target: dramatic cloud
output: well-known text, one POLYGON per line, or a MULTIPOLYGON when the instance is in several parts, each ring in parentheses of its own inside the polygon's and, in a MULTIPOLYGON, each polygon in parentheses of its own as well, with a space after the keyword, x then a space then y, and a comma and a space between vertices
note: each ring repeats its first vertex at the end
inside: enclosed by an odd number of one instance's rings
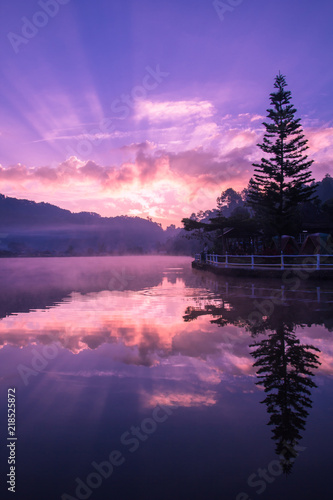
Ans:
POLYGON ((57 166, 28 167, 23 165, 16 165, 5 168, 0 166, 0 188, 3 193, 10 196, 22 197, 26 191, 30 193, 28 197, 36 201, 47 201, 58 204, 57 199, 62 199, 60 206, 74 210, 75 202, 80 201, 81 210, 97 211, 104 215, 118 215, 126 213, 132 214, 131 207, 134 203, 138 204, 135 214, 157 216, 161 223, 173 222, 178 224, 181 218, 196 210, 201 209, 202 199, 206 205, 205 209, 214 208, 216 197, 232 183, 234 187, 241 188, 246 184, 250 175, 251 165, 246 156, 252 152, 246 141, 238 133, 234 135, 235 147, 224 154, 199 148, 176 153, 160 150, 150 150, 145 146, 131 146, 128 152, 135 158, 124 162, 118 166, 102 166, 91 160, 85 162, 73 156, 57 166), (89 208, 87 203, 82 200, 84 191, 89 194, 87 198, 96 200, 89 208), (109 204, 115 203, 114 209, 99 205, 102 199, 108 199, 109 204))
MULTIPOLYGON (((207 101, 173 101, 161 102, 139 101, 137 110, 141 118, 146 117, 156 122, 165 119, 176 122, 163 128, 154 125, 149 128, 149 133, 142 133, 142 141, 128 143, 126 133, 120 140, 121 144, 112 150, 109 156, 115 159, 112 164, 104 164, 91 158, 85 159, 75 154, 59 164, 35 166, 27 166, 20 163, 6 167, 0 165, 0 192, 9 196, 49 202, 74 211, 94 211, 106 216, 129 215, 150 216, 164 225, 171 223, 179 224, 181 219, 196 211, 214 208, 217 196, 228 187, 240 190, 246 186, 253 172, 252 162, 259 160, 262 154, 257 145, 262 139, 264 128, 260 122, 263 116, 247 113, 225 116, 217 122, 212 118, 213 106, 207 101)), ((305 135, 309 140, 309 157, 314 159, 313 172, 317 181, 327 173, 332 173, 333 128, 313 126, 305 130, 305 135)), ((85 137, 90 150, 95 151, 96 145, 85 137)))

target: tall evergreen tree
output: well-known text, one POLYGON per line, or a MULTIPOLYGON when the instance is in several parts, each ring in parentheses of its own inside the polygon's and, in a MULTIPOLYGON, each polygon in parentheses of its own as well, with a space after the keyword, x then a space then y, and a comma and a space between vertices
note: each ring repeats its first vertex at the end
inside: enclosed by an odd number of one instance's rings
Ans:
POLYGON ((300 203, 313 200, 316 186, 310 170, 313 160, 309 160, 305 152, 308 148, 300 122, 300 118, 295 118, 296 110, 291 103, 291 92, 284 89, 287 85, 284 76, 280 74, 276 76, 274 86, 276 91, 270 94, 271 108, 267 110, 270 123, 263 123, 266 129, 263 142, 257 146, 266 154, 267 158, 262 158, 260 163, 254 163, 255 173, 249 184, 248 203, 265 227, 267 233, 280 235, 294 233, 297 219, 297 208, 300 203))

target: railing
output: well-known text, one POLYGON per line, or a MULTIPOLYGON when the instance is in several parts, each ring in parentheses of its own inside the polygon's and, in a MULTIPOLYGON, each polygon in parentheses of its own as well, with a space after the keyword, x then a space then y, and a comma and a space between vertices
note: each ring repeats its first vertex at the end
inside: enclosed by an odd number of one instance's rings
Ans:
POLYGON ((271 256, 255 255, 231 255, 227 254, 223 255, 205 253, 203 259, 201 254, 195 254, 195 261, 212 265, 212 266, 226 268, 233 268, 237 267, 251 269, 272 269, 277 268, 282 270, 286 269, 302 267, 303 268, 310 268, 318 270, 323 269, 333 269, 333 255, 324 255, 320 254, 310 255, 286 255, 284 254, 271 256))

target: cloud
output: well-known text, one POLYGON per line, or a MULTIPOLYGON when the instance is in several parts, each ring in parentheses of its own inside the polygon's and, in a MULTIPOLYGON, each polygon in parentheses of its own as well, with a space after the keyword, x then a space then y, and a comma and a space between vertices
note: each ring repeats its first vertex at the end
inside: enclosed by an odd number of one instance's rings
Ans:
MULTIPOLYGON (((181 219, 195 211, 215 208, 216 197, 225 189, 231 186, 239 191, 246 186, 253 172, 252 163, 259 160, 263 154, 257 146, 262 139, 264 127, 257 125, 261 116, 248 113, 225 117, 218 123, 212 118, 213 106, 207 101, 160 102, 140 101, 141 116, 151 117, 157 122, 165 118, 174 119, 174 123, 161 125, 157 123, 137 133, 135 142, 126 142, 127 137, 119 138, 120 144, 108 151, 108 158, 118 158, 109 164, 90 158, 84 160, 74 155, 64 161, 54 165, 25 166, 21 163, 0 168, 0 192, 9 196, 49 202, 73 211, 94 211, 106 216, 127 215, 150 216, 165 225, 175 222, 178 226, 181 219)), ((318 180, 332 171, 333 127, 313 127, 305 129, 305 135, 309 140, 309 157, 315 160, 312 170, 318 180)))
POLYGON ((200 406, 212 406, 216 404, 217 400, 217 395, 214 391, 205 389, 202 394, 193 392, 177 391, 152 394, 143 394, 145 401, 146 406, 153 408, 158 405, 171 406, 191 407, 200 406))
POLYGON ((250 120, 251 122, 259 120, 264 120, 265 118, 264 116, 260 115, 253 115, 250 120))
POLYGON ((150 150, 154 148, 154 144, 147 140, 140 143, 132 143, 128 145, 122 145, 124 146, 120 147, 120 150, 127 151, 137 152, 138 151, 145 151, 150 150))
POLYGON ((327 152, 328 147, 330 149, 329 153, 332 158, 333 152, 332 150, 333 146, 333 127, 323 128, 325 127, 317 129, 311 128, 306 130, 306 136, 309 141, 309 147, 313 153, 323 152, 327 152))
POLYGON ((137 120, 148 119, 152 122, 182 120, 191 120, 195 118, 210 118, 214 113, 214 106, 208 101, 172 101, 156 102, 145 100, 141 100, 136 103, 135 112, 135 117, 137 120))
MULTIPOLYGON (((28 198, 34 201, 45 201, 73 211, 94 211, 106 216, 127 215, 151 216, 166 225, 173 223, 179 224, 181 219, 202 208, 202 200, 208 198, 205 209, 214 208, 216 197, 231 184, 240 188, 248 181, 251 164, 245 157, 247 149, 238 147, 224 155, 202 148, 195 148, 177 153, 157 149, 145 143, 129 146, 127 151, 133 158, 118 165, 101 165, 91 160, 83 161, 73 156, 54 167, 49 166, 29 167, 20 164, 7 167, 0 166, 0 192, 9 196, 28 198)), ((235 146, 242 146, 242 140, 245 145, 247 139, 239 139, 235 146)))
POLYGON ((5 167, 0 166, 0 182, 6 181, 14 184, 18 181, 28 184, 31 180, 46 185, 66 185, 73 182, 78 183, 93 180, 98 182, 101 188, 113 191, 122 187, 134 186, 138 184, 145 186, 145 184, 155 180, 162 182, 175 177, 186 179, 186 184, 196 185, 198 177, 209 179, 215 184, 241 175, 241 168, 251 166, 244 158, 248 152, 247 148, 255 141, 255 137, 249 131, 234 134, 231 140, 230 150, 224 155, 220 155, 216 152, 207 150, 201 147, 177 153, 158 150, 150 151, 147 143, 137 145, 133 144, 126 148, 136 153, 133 161, 124 162, 119 166, 102 166, 91 160, 87 161, 80 160, 74 156, 54 167, 47 166, 37 167, 27 167, 21 164, 5 167))
POLYGON ((308 139, 308 144, 309 148, 307 152, 309 159, 313 159, 314 163, 312 166, 312 170, 316 179, 318 180, 325 176, 328 173, 332 175, 333 173, 333 127, 321 126, 323 127, 310 127, 304 130, 305 138, 308 139))

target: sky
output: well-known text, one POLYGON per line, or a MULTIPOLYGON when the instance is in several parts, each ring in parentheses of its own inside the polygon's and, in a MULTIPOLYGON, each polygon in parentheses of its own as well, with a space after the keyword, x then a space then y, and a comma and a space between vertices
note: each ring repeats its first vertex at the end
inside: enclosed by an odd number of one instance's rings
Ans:
POLYGON ((240 190, 246 187, 253 172, 252 163, 263 156, 257 145, 265 131, 263 125, 276 74, 280 71, 284 74, 310 147, 308 156, 315 161, 311 169, 316 180, 321 180, 327 172, 333 176, 333 66, 331 62, 333 43, 333 4, 328 0, 319 3, 303 0, 157 0, 12 0, 0 4, 0 109, 0 193, 18 198, 48 202, 73 211, 97 212, 104 216, 124 215, 150 217, 164 227, 170 224, 181 226, 181 219, 199 211, 215 208, 217 197, 228 187, 240 190))

